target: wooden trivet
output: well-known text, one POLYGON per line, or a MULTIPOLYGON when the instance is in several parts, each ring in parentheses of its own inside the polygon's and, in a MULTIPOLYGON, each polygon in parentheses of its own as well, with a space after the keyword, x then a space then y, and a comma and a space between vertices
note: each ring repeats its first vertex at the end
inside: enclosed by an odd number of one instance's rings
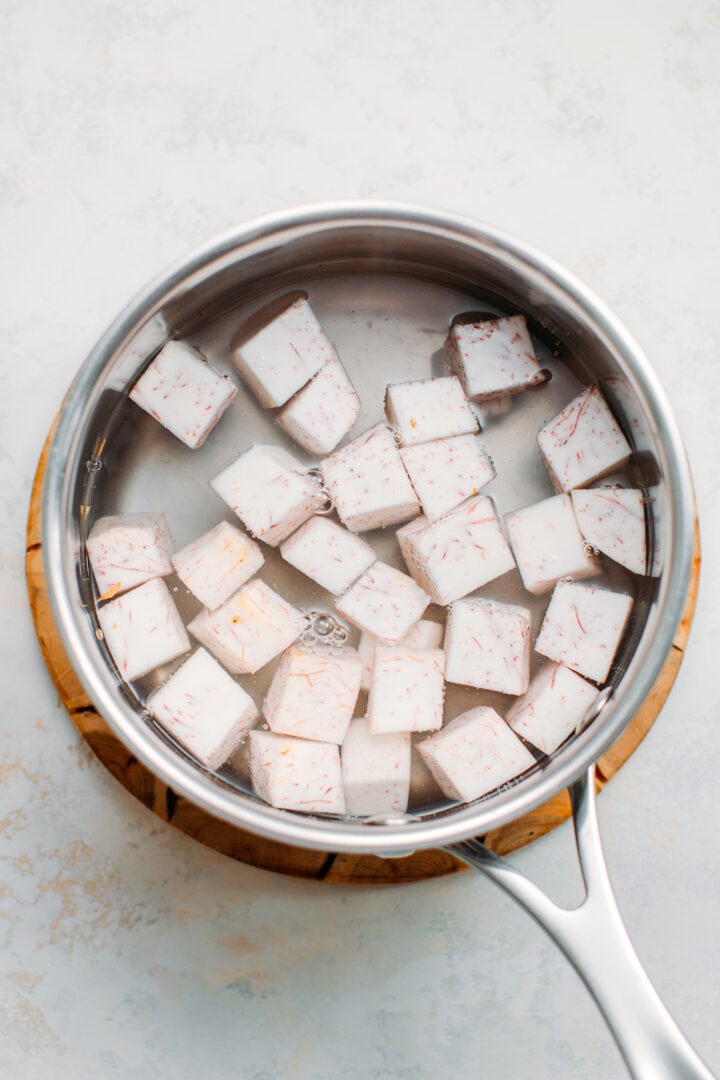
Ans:
MULTIPOLYGON (((422 850, 406 858, 386 859, 370 855, 350 855, 306 850, 264 839, 211 816, 159 780, 130 752, 96 711, 82 687, 63 648, 49 602, 43 566, 40 527, 40 512, 48 446, 53 434, 51 430, 42 453, 33 484, 28 521, 26 567, 30 605, 40 646, 47 666, 72 721, 100 761, 118 781, 156 815, 212 849, 258 868, 338 884, 401 884, 448 875, 467 868, 444 850, 422 850)), ((695 549, 692 573, 684 614, 663 669, 639 712, 626 730, 596 764, 596 787, 599 792, 636 749, 658 716, 674 682, 682 660, 696 604, 700 563, 699 537, 696 526, 695 549)), ((570 816, 569 795, 564 791, 539 808, 501 828, 491 831, 485 838, 486 845, 500 854, 508 854, 555 828, 570 816)))

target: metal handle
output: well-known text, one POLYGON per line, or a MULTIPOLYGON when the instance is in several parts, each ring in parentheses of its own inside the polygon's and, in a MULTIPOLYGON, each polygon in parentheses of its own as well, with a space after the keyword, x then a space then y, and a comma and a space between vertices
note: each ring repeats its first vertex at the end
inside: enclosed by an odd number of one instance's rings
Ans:
POLYGON ((592 768, 570 787, 576 844, 586 897, 577 908, 568 910, 555 904, 538 887, 502 858, 487 849, 480 840, 471 840, 449 847, 451 852, 489 877, 528 911, 557 944, 582 978, 598 1005, 616 1041, 631 1075, 638 1080, 713 1080, 713 1075, 691 1046, 667 1010, 642 967, 623 924, 611 886, 602 850, 594 793, 594 772, 592 768))

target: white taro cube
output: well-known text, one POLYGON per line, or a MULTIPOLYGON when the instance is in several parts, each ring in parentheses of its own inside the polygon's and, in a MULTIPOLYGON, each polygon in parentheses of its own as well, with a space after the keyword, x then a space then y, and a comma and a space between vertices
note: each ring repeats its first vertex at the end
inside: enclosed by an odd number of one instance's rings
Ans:
POLYGON ((152 578, 166 576, 173 573, 171 557, 174 546, 171 531, 163 514, 145 513, 102 517, 95 522, 87 541, 87 552, 101 599, 109 599, 152 578))
POLYGON ((454 602, 450 608, 445 639, 446 667, 445 677, 448 682, 515 695, 526 692, 529 684, 531 644, 531 618, 529 610, 521 606, 478 598, 470 598, 454 602))
POLYGON ((526 693, 515 701, 506 716, 506 721, 517 734, 541 751, 550 754, 560 746, 576 729, 597 697, 597 688, 572 670, 560 664, 548 662, 534 676, 526 693))
POLYGON ((460 506, 435 522, 430 522, 423 516, 398 530, 397 535, 403 557, 411 574, 436 604, 448 604, 513 569, 515 562, 500 525, 492 500, 486 496, 478 496, 468 500, 460 506))
POLYGON ((97 613, 104 640, 122 677, 128 681, 140 678, 156 668, 173 660, 190 649, 190 642, 181 618, 165 582, 159 578, 154 578, 99 608, 97 613))
POLYGON ((522 315, 457 324, 452 327, 446 343, 446 359, 449 367, 459 378, 467 396, 480 401, 519 392, 543 382, 544 376, 536 357, 525 319, 522 315))
POLYGON ((400 452, 405 467, 422 506, 423 512, 428 521, 433 521, 455 508, 467 499, 478 494, 479 490, 495 478, 495 470, 487 452, 476 435, 461 435, 454 437, 402 448, 400 452))
POLYGON ((454 376, 419 380, 387 385, 384 409, 388 420, 397 430, 403 447, 478 431, 478 420, 466 399, 460 381, 454 376))
POLYGON ((367 719, 359 718, 352 721, 341 749, 341 761, 347 814, 363 816, 406 812, 408 804, 411 770, 411 742, 409 733, 374 734, 370 732, 367 719))
POLYGON ((329 360, 306 386, 297 393, 278 415, 277 423, 292 439, 310 453, 317 456, 329 454, 354 425, 360 413, 360 400, 340 360, 329 360))
POLYGON ((467 711, 448 723, 438 732, 419 743, 417 748, 440 788, 449 799, 468 802, 487 794, 525 772, 535 764, 535 759, 495 710, 489 707, 479 706, 467 711))
POLYGON ((159 724, 179 743, 208 769, 216 770, 228 759, 258 717, 258 711, 252 699, 234 679, 203 648, 199 648, 167 681, 149 696, 146 705, 159 724))
POLYGON ((183 548, 173 556, 172 563, 179 578, 195 597, 209 610, 214 610, 227 600, 264 565, 264 557, 259 546, 241 530, 227 522, 223 521, 183 548))
POLYGON ((584 539, 578 527, 570 496, 563 493, 505 515, 505 526, 524 586, 530 593, 539 594, 548 591, 562 578, 584 579, 598 572, 598 561, 587 553, 584 539))
POLYGON ((328 591, 336 595, 344 591, 374 563, 376 556, 373 548, 359 537, 324 517, 313 517, 282 544, 280 550, 282 556, 287 562, 328 591))
POLYGON ((535 646, 536 651, 550 659, 563 664, 598 683, 604 682, 608 675, 623 634, 633 603, 632 596, 591 585, 582 585, 560 581, 555 587, 535 646))
POLYGON ((228 504, 250 532, 258 539, 272 546, 276 546, 313 515, 318 501, 318 493, 301 462, 278 446, 257 444, 253 446, 211 481, 211 485, 220 497, 228 504))
POLYGON ((392 642, 398 642, 419 619, 430 602, 430 598, 411 577, 377 560, 335 603, 337 610, 361 629, 392 642))
POLYGON ((314 740, 339 744, 343 741, 351 719, 360 688, 362 665, 359 655, 353 648, 337 650, 327 647, 310 648, 296 644, 286 651, 274 675, 263 706, 263 713, 273 732, 314 740))
POLYGON ((234 351, 233 360, 244 381, 263 407, 271 408, 283 405, 328 362, 337 359, 336 351, 325 334, 306 299, 299 299, 290 305, 234 351))
MULTIPOLYGON (((445 630, 444 625, 434 621, 421 619, 411 627, 399 643, 412 648, 427 649, 442 649, 445 630)), ((380 639, 364 630, 361 634, 357 650, 363 663, 363 670, 361 688, 365 690, 369 690, 375 658, 376 648, 380 645, 394 644, 384 639, 380 639)))
POLYGON ((414 490, 405 470, 392 433, 386 425, 378 424, 335 452, 323 462, 321 467, 327 488, 341 521, 354 533, 401 523, 419 513, 420 507, 414 490))
POLYGON ((587 388, 540 430, 536 438, 555 490, 564 492, 587 486, 597 479, 624 466, 631 455, 631 448, 607 404, 598 386, 594 385, 587 388))
POLYGON ((201 446, 237 393, 237 388, 229 378, 216 372, 195 349, 182 343, 170 341, 163 347, 130 391, 130 398, 158 421, 169 431, 192 449, 201 446))
POLYGON ((402 637, 401 643, 412 648, 425 649, 442 649, 445 630, 444 624, 429 620, 420 620, 412 626, 408 632, 402 637))
POLYGON ((573 507, 580 530, 588 543, 633 573, 646 574, 647 557, 645 505, 642 490, 614 487, 578 490, 571 493, 573 507))
POLYGON ((379 645, 376 650, 367 709, 367 718, 372 735, 396 732, 432 731, 441 727, 443 718, 445 654, 439 649, 417 649, 402 645, 379 645))
POLYGON ((247 583, 215 611, 204 609, 188 624, 189 631, 203 645, 233 674, 253 674, 292 644, 306 627, 305 616, 260 579, 256 579, 247 583))
POLYGON ((258 796, 276 808, 312 813, 344 814, 345 807, 339 747, 334 744, 290 737, 255 728, 249 735, 251 776, 253 787, 258 796))

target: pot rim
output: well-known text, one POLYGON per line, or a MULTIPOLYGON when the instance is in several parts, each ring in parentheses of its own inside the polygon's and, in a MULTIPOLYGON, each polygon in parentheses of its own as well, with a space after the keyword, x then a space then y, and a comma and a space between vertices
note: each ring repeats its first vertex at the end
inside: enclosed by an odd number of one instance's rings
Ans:
POLYGON ((42 537, 46 576, 53 611, 67 655, 91 700, 120 738, 155 775, 211 814, 266 838, 310 849, 392 856, 423 848, 442 847, 499 827, 540 805, 571 783, 608 748, 630 721, 647 696, 666 659, 682 615, 691 573, 694 543, 694 507, 691 476, 680 434, 664 390, 642 350, 620 321, 594 293, 552 259, 492 227, 455 214, 387 201, 358 201, 315 204, 270 214, 228 231, 179 260, 151 281, 118 315, 85 359, 65 397, 49 451, 43 496, 42 537), (627 366, 627 375, 652 412, 667 491, 671 560, 661 573, 652 643, 645 634, 606 712, 552 759, 544 770, 533 771, 515 785, 472 804, 400 823, 358 823, 300 815, 253 801, 180 756, 148 727, 118 690, 114 674, 92 653, 88 625, 76 587, 75 554, 67 543, 74 473, 68 464, 78 460, 87 425, 98 399, 100 374, 137 327, 153 315, 172 292, 209 268, 243 257, 243 252, 298 235, 341 226, 402 228, 440 236, 486 252, 549 283, 592 322, 594 333, 609 343, 627 366))

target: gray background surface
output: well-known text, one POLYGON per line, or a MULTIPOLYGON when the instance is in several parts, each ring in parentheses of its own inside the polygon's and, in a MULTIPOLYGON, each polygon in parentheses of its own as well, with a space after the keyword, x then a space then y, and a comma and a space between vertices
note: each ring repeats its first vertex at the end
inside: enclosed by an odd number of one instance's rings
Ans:
MULTIPOLYGON (((0 731, 0 1071, 12 1078, 216 1077, 408 1080, 429 1077, 623 1077, 620 1059, 581 982, 529 919, 475 874, 387 891, 303 884, 232 863, 158 822, 96 764, 59 704, 35 643, 23 577, 24 530, 31 479, 45 434, 80 360, 126 299, 166 264, 221 230, 262 212, 304 202, 359 196, 394 198, 454 210, 492 223, 544 250, 572 269, 613 306, 647 350, 672 397, 694 469, 705 546, 700 598, 689 650, 674 692, 648 739, 601 799, 600 814, 618 898, 641 958, 677 1019, 716 1069, 720 1069, 717 764, 720 519, 718 303, 720 94, 720 6, 711 2, 578 4, 569 0, 431 3, 263 2, 5 2, 0 7, 0 228, 2 261, 0 623, 4 706, 0 731)), ((569 830, 565 827, 517 856, 518 864, 565 901, 577 894, 569 830)))

